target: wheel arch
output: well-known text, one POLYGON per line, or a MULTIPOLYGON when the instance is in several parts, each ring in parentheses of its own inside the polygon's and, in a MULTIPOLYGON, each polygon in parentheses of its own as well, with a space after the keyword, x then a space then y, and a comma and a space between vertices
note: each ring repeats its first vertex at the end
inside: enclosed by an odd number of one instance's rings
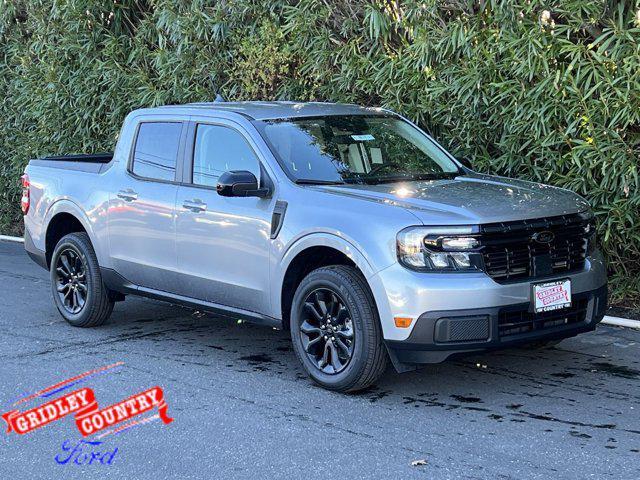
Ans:
POLYGON ((95 248, 94 237, 90 223, 80 208, 75 204, 67 200, 62 200, 52 205, 47 214, 45 238, 45 252, 47 267, 49 267, 53 251, 59 240, 64 236, 70 233, 77 232, 83 232, 87 234, 96 251, 96 255, 100 261, 98 249, 95 248))
POLYGON ((301 280, 311 271, 323 266, 334 265, 350 265, 354 267, 361 273, 371 292, 377 309, 377 299, 369 279, 375 276, 375 271, 367 259, 357 247, 343 238, 330 234, 320 233, 305 236, 297 241, 288 249, 280 261, 275 283, 278 287, 272 292, 272 302, 274 313, 281 316, 284 329, 288 329, 290 310, 294 294, 301 280))

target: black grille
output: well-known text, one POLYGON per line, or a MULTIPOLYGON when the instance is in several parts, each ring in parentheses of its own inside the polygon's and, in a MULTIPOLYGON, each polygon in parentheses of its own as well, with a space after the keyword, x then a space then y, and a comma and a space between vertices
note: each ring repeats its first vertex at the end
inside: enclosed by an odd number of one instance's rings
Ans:
MULTIPOLYGON (((541 277, 580 270, 584 267, 589 238, 594 229, 589 216, 582 214, 575 214, 539 219, 481 225, 480 239, 485 271, 497 282, 506 282, 541 277), (543 232, 552 232, 553 239, 547 243, 536 241, 534 237, 543 232)), ((544 233, 542 237, 551 235, 544 233)))
POLYGON ((474 316, 454 318, 441 318, 436 322, 435 329, 435 340, 440 343, 449 342, 480 341, 485 341, 489 339, 490 333, 490 326, 489 317, 485 315, 483 316, 474 316))
POLYGON ((571 307, 559 310, 546 312, 537 313, 529 312, 527 304, 519 309, 505 309, 499 312, 499 333, 500 337, 523 334, 534 331, 547 329, 559 326, 580 323, 585 321, 588 306, 589 298, 584 296, 575 298, 571 307))

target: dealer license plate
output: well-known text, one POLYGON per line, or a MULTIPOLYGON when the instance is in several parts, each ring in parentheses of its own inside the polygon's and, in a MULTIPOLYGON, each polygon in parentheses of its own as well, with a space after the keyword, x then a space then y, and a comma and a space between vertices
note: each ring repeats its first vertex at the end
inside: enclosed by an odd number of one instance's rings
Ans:
POLYGON ((533 285, 533 296, 535 312, 538 313, 566 308, 571 306, 571 281, 568 279, 533 285))

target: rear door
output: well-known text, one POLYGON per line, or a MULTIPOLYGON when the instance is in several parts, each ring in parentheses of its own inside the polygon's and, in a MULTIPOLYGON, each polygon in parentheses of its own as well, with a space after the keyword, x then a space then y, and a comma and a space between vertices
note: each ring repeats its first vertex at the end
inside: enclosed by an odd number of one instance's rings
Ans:
POLYGON ((176 206, 177 214, 176 226, 178 281, 176 285, 180 294, 223 305, 264 314, 269 313, 269 267, 271 218, 275 201, 275 193, 269 198, 245 197, 224 197, 217 194, 216 187, 219 176, 226 171, 247 170, 255 174, 261 185, 270 183, 255 144, 245 131, 234 122, 222 119, 191 124, 187 145, 184 177, 185 183, 179 187, 176 206))
POLYGON ((143 120, 137 125, 133 145, 126 170, 121 176, 111 196, 108 215, 110 250, 115 270, 129 281, 137 285, 164 291, 173 291, 176 277, 175 205, 182 164, 181 158, 186 134, 186 122, 169 119, 156 120, 143 120))

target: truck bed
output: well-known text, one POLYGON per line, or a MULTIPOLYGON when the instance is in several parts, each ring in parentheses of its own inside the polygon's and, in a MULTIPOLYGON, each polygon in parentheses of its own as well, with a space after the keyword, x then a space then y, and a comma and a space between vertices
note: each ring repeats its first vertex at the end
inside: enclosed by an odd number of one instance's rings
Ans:
POLYGON ((108 163, 112 160, 113 156, 113 152, 103 152, 105 153, 89 154, 78 154, 55 156, 50 156, 44 157, 38 160, 55 161, 67 161, 78 162, 101 163, 108 163))
POLYGON ((82 171, 92 173, 99 173, 105 170, 113 158, 113 153, 109 152, 94 154, 81 154, 54 156, 49 156, 31 160, 29 165, 38 166, 45 166, 51 168, 56 168, 70 170, 82 171))

